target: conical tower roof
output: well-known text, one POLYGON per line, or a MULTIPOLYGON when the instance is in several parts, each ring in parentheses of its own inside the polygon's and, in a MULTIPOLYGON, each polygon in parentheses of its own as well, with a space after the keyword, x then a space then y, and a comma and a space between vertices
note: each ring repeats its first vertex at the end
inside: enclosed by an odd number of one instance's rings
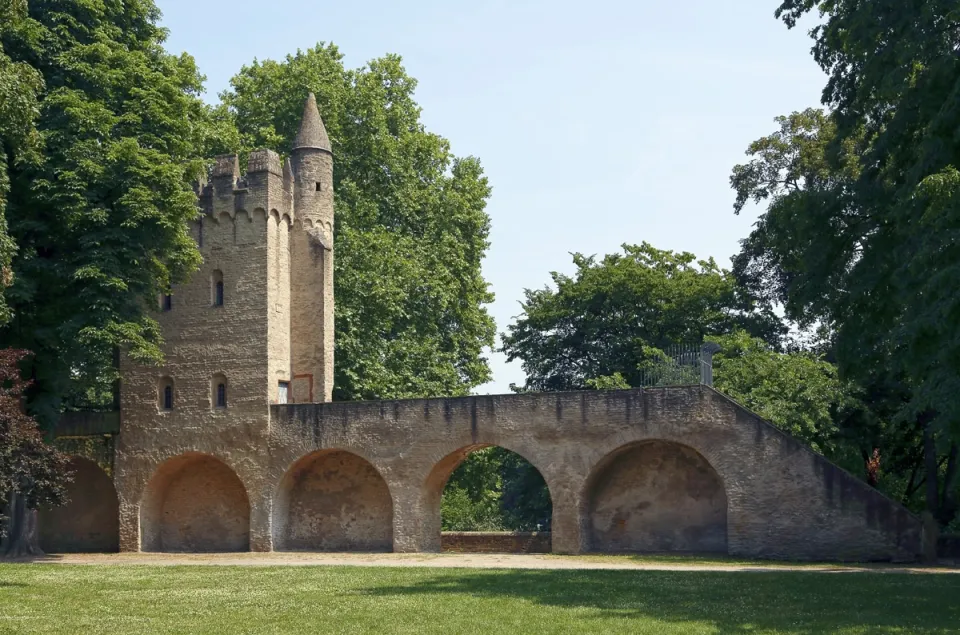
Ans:
POLYGON ((318 110, 315 95, 311 92, 308 96, 305 103, 299 130, 293 144, 293 149, 306 148, 313 148, 332 152, 331 145, 326 131, 318 110))

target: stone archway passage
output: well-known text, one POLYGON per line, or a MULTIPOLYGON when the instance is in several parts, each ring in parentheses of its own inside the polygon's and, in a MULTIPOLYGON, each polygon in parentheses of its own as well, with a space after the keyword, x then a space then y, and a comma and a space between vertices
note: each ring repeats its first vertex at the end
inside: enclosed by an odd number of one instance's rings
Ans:
POLYGON ((67 488, 68 503, 61 507, 39 510, 38 526, 40 546, 47 553, 84 552, 115 552, 119 550, 119 507, 117 494, 112 479, 93 461, 79 457, 72 457, 68 468, 74 472, 74 478, 67 488))
POLYGON ((463 447, 449 454, 437 462, 425 480, 423 494, 423 549, 429 551, 448 550, 504 553, 526 551, 549 552, 551 548, 552 495, 541 471, 523 455, 504 447, 486 444, 477 444, 463 447), (451 484, 451 478, 462 468, 467 468, 465 481, 451 484), (493 494, 500 498, 477 503, 484 494, 493 494), (478 463, 470 465, 471 455, 476 458, 483 456, 478 463), (444 504, 444 495, 455 495, 444 504))
POLYGON ((247 551, 249 547, 249 528, 250 506, 245 488, 234 472, 223 462, 211 456, 202 454, 188 454, 169 460, 160 466, 148 484, 141 506, 141 548, 145 551, 188 552, 216 552, 247 551))
POLYGON ((600 463, 588 487, 590 548, 595 551, 610 552, 658 552, 727 553, 727 501, 723 484, 718 474, 700 454, 688 447, 671 442, 651 441, 627 446, 612 453, 600 463))
POLYGON ((393 505, 388 486, 377 470, 366 459, 346 451, 333 450, 314 453, 302 458, 289 469, 282 482, 278 493, 274 518, 275 547, 279 550, 343 551, 391 551, 393 546, 393 505))

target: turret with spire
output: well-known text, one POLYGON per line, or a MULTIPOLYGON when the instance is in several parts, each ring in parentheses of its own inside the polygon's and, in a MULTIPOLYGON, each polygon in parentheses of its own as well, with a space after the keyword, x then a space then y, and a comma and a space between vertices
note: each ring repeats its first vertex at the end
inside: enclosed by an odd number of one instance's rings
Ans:
POLYGON ((307 226, 312 226, 322 230, 326 239, 332 242, 333 204, 333 156, 330 141, 318 110, 315 96, 311 91, 305 102, 300 126, 292 147, 291 164, 293 175, 294 210, 297 219, 307 226))
POLYGON ((315 95, 310 93, 305 102, 300 126, 292 147, 289 170, 292 174, 293 205, 296 222, 300 229, 291 234, 290 248, 291 308, 290 332, 293 398, 298 402, 331 401, 333 385, 334 319, 333 237, 334 205, 332 147, 317 106, 315 95))

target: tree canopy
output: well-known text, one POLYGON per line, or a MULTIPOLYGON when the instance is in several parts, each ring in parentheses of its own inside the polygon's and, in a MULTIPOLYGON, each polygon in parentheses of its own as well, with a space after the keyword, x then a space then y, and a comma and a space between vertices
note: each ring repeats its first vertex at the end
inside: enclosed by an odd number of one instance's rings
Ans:
POLYGON ((0 352, 0 536, 3 556, 19 556, 37 553, 35 515, 26 512, 42 505, 57 505, 65 502, 65 486, 71 476, 67 472, 67 457, 46 443, 34 419, 23 412, 22 402, 27 383, 22 379, 19 365, 28 354, 23 351, 2 348, 0 352), (9 518, 3 515, 6 508, 9 518))
POLYGON ((314 91, 334 151, 335 205, 336 360, 334 396, 337 400, 462 395, 491 377, 482 349, 493 344, 495 326, 485 307, 493 298, 481 273, 481 261, 488 247, 489 218, 484 210, 491 189, 477 159, 453 156, 447 140, 424 129, 414 94, 417 82, 406 73, 399 56, 387 55, 355 70, 344 68, 340 51, 334 46, 321 44, 280 61, 255 62, 241 69, 221 97, 239 132, 241 154, 263 146, 288 154, 297 131, 304 96, 314 91))
POLYGON ((510 360, 520 359, 527 376, 525 389, 539 391, 579 389, 589 386, 616 387, 608 379, 619 373, 622 385, 639 386, 644 365, 670 344, 702 341, 706 334, 721 335, 742 328, 773 343, 779 340, 783 329, 775 315, 743 292, 730 272, 720 268, 714 260, 697 260, 693 254, 659 250, 647 243, 623 246, 623 253, 606 255, 601 260, 575 253, 572 260, 578 271, 572 276, 551 272, 554 287, 527 291, 523 311, 503 336, 503 350, 510 360))
MULTIPOLYGON (((16 164, 25 164, 36 159, 37 134, 34 123, 39 111, 38 94, 44 85, 41 74, 26 62, 13 60, 6 52, 0 38, 0 283, 5 288, 12 280, 12 260, 16 250, 16 244, 9 234, 6 218, 6 204, 10 188, 8 168, 16 164)), ((0 2, 0 29, 11 30, 22 25, 26 15, 26 0, 0 2)), ((11 316, 5 295, 0 293, 0 324, 6 323, 11 316)))
POLYGON ((838 437, 838 419, 842 410, 856 405, 847 387, 839 380, 836 367, 817 353, 805 350, 786 352, 776 351, 765 342, 741 332, 710 338, 722 347, 714 357, 714 387, 809 445, 815 450, 829 456, 835 453, 838 437))
POLYGON ((809 110, 779 119, 780 130, 750 145, 751 162, 735 167, 731 182, 737 192, 736 212, 750 199, 766 203, 766 209, 736 260, 737 277, 756 294, 783 303, 788 317, 802 324, 824 324, 833 332, 836 357, 842 375, 868 393, 885 395, 882 409, 905 431, 921 429, 924 436, 928 506, 944 523, 955 514, 960 432, 960 341, 956 324, 960 323, 960 147, 955 132, 960 126, 960 10, 952 0, 866 3, 855 0, 784 0, 776 14, 791 28, 803 15, 819 9, 823 22, 811 30, 814 58, 829 77, 822 100, 828 111, 809 110), (942 479, 935 478, 941 471, 940 454, 947 466, 942 479))
POLYGON ((213 129, 208 111, 198 97, 202 80, 191 57, 168 55, 162 47, 166 32, 158 25, 159 11, 151 1, 62 3, 54 0, 31 0, 16 20, 0 20, 0 43, 9 61, 1 63, 29 79, 14 109, 35 126, 37 140, 35 154, 10 157, 12 144, 8 144, 6 219, 18 250, 12 262, 13 281, 5 296, 14 318, 0 331, 0 344, 33 351, 26 373, 33 381, 28 408, 48 427, 56 420, 68 393, 111 380, 115 347, 124 347, 135 360, 160 360, 160 332, 145 308, 157 293, 190 274, 199 264, 199 254, 188 232, 187 221, 196 215, 196 202, 188 181, 204 167, 199 158, 209 144, 213 129))

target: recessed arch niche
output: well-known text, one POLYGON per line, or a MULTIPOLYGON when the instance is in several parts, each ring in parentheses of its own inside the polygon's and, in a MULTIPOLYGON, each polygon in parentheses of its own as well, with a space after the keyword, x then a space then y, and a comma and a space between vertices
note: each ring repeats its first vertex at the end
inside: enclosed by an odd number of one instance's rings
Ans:
POLYGON ((727 499, 723 483, 718 473, 696 450, 682 444, 657 440, 628 444, 612 452, 600 461, 589 480, 585 494, 586 503, 585 516, 589 550, 605 552, 660 552, 727 553, 727 499))
POLYGON ((393 544, 393 506, 388 486, 378 471, 369 461, 349 451, 332 449, 314 452, 301 458, 290 467, 281 482, 274 503, 273 528, 275 549, 293 551, 391 551, 393 544))

